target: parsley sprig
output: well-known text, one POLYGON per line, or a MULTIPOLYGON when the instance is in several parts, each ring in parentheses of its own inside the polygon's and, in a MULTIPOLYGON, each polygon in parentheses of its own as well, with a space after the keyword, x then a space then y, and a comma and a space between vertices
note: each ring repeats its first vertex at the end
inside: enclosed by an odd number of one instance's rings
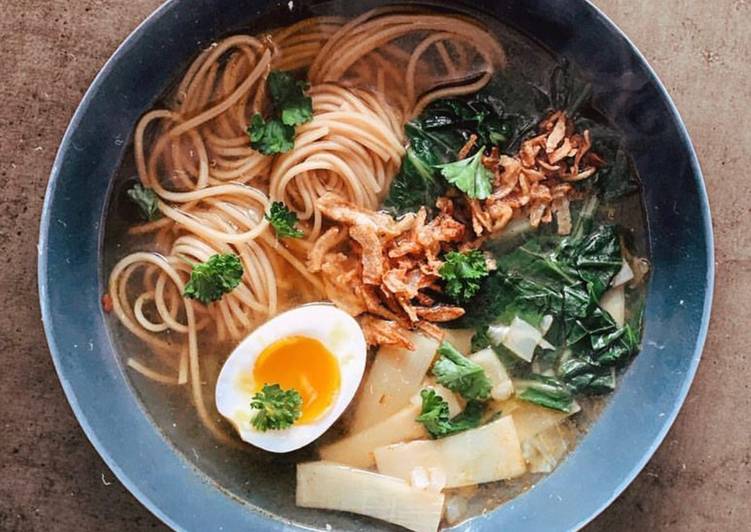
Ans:
POLYGON ((296 80, 289 72, 277 70, 270 72, 267 81, 267 86, 272 100, 276 108, 281 114, 281 122, 290 126, 301 125, 311 120, 313 115, 312 108, 312 99, 304 93, 310 88, 308 82, 296 80))
POLYGON ((472 250, 465 253, 455 252, 450 252, 445 255, 443 264, 438 271, 445 283, 445 294, 459 303, 466 303, 480 290, 480 281, 488 275, 488 271, 484 254, 478 250, 472 250))
POLYGON ((289 209, 283 202, 273 202, 269 210, 265 215, 265 217, 273 228, 278 237, 300 238, 304 235, 303 231, 297 229, 296 225, 298 221, 297 214, 289 209))
POLYGON ((269 155, 286 152, 290 151, 294 146, 294 137, 295 131, 294 127, 284 124, 281 120, 273 118, 265 121, 260 113, 255 113, 252 117, 248 132, 251 142, 251 147, 259 151, 265 155, 269 155))
POLYGON ((264 384, 263 388, 252 397, 251 408, 259 411, 252 419, 252 424, 255 429, 264 432, 268 430, 280 430, 290 427, 301 415, 302 399, 298 391, 294 389, 283 390, 279 384, 264 384))
POLYGON ((189 298, 196 299, 205 304, 218 300, 225 294, 234 289, 240 282, 244 271, 240 259, 236 254, 215 254, 206 262, 193 265, 190 278, 184 289, 184 296, 189 298))

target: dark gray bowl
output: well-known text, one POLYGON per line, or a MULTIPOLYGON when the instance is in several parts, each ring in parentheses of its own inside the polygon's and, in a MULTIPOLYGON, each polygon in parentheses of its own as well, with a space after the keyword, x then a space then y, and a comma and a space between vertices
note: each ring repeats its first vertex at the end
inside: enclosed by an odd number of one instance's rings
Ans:
MULTIPOLYGON (((103 229, 111 186, 139 116, 153 105, 202 46, 223 35, 247 26, 270 9, 276 9, 284 24, 302 15, 297 4, 290 14, 286 5, 252 0, 172 0, 155 12, 117 49, 88 90, 65 135, 55 162, 45 200, 39 244, 39 290, 45 328, 52 356, 67 397, 86 434, 115 474, 143 504, 172 528, 192 530, 277 530, 300 527, 378 528, 382 524, 345 515, 294 509, 291 488, 270 481, 279 469, 281 477, 289 476, 290 463, 261 462, 238 474, 248 477, 239 488, 224 485, 211 461, 193 461, 187 447, 173 446, 147 413, 120 364, 99 303, 104 290, 103 229)), ((473 9, 503 21, 557 53, 568 56, 594 83, 596 101, 606 116, 624 132, 643 182, 649 251, 654 268, 647 296, 643 350, 626 372, 606 409, 573 454, 552 474, 522 496, 459 528, 477 530, 565 530, 580 528, 604 509, 635 477, 663 439, 684 400, 698 364, 707 329, 713 286, 713 241, 707 199, 699 165, 684 126, 667 93, 641 55, 612 23, 590 4, 580 0, 485 0, 470 4, 473 9)))

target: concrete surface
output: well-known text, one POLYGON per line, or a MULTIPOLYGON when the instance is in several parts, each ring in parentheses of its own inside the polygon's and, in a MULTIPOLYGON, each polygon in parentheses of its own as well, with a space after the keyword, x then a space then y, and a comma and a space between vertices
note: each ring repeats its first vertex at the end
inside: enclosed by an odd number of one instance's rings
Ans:
MULTIPOLYGON (((142 530, 163 527, 119 484, 88 443, 68 407, 52 367, 40 324, 35 278, 37 229, 44 191, 55 150, 77 103, 98 69, 126 35, 160 2, 156 0, 3 0, 0 10, 0 288, 5 310, 0 316, 0 530, 142 530)), ((625 494, 588 528, 592 531, 659 530, 749 530, 751 526, 751 405, 749 355, 751 340, 747 301, 751 295, 751 227, 748 222, 751 200, 748 171, 751 140, 751 79, 749 61, 751 54, 751 2, 744 0, 600 0, 595 2, 617 22, 644 52, 667 85, 689 127, 703 163, 713 209, 717 249, 718 282, 710 337, 698 375, 680 417, 655 457, 625 494)))

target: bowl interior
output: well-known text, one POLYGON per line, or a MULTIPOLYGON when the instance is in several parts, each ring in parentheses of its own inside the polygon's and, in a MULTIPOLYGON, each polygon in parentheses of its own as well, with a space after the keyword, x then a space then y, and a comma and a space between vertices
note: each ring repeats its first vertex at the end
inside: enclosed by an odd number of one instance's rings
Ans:
MULTIPOLYGON (((358 3, 356 8, 343 2, 305 2, 290 9, 287 4, 224 0, 207 3, 196 0, 173 0, 158 10, 120 48, 98 76, 73 119, 56 160, 46 199, 40 242, 40 294, 48 340, 64 389, 86 433, 118 476, 142 502, 174 528, 193 529, 262 526, 267 529, 294 525, 351 529, 385 528, 383 524, 350 515, 301 509, 294 506, 294 463, 310 451, 274 456, 259 451, 237 452, 216 445, 183 406, 188 397, 181 392, 171 395, 140 380, 134 388, 116 353, 123 340, 113 334, 99 306, 113 252, 102 244, 108 204, 122 178, 134 172, 128 147, 137 119, 169 89, 199 50, 223 35, 284 25, 315 13, 350 14, 381 2, 358 3)), ((685 131, 668 97, 640 55, 603 16, 585 2, 521 1, 472 3, 472 11, 499 21, 576 64, 593 84, 595 104, 624 134, 643 183, 652 276, 647 295, 643 349, 622 378, 605 411, 572 455, 533 489, 472 523, 472 529, 570 529, 583 525, 606 506, 633 478, 663 438, 684 398, 697 365, 706 330, 712 283, 712 246, 707 204, 698 164, 685 131)))

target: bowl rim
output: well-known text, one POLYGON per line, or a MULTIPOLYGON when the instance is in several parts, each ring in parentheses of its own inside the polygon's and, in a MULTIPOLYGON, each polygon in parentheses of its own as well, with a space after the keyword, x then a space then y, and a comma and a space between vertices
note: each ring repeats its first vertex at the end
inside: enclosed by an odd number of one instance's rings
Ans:
MULTIPOLYGON (((72 138, 104 80, 141 36, 159 23, 179 6, 183 0, 168 0, 148 15, 121 43, 100 69, 83 96, 63 136, 52 167, 49 181, 45 193, 38 240, 38 287, 41 311, 46 338, 57 374, 71 408, 88 439, 118 479, 148 510, 173 529, 184 530, 190 520, 174 518, 177 505, 167 509, 143 491, 128 471, 122 468, 107 446, 103 444, 98 435, 98 429, 89 420, 84 408, 78 401, 72 385, 62 368, 61 353, 53 329, 54 311, 48 296, 48 238, 54 227, 52 217, 52 204, 61 175, 61 166, 71 146, 72 138)), ((688 131, 670 95, 652 67, 626 34, 589 0, 579 0, 584 8, 590 10, 608 30, 624 39, 629 51, 644 70, 674 120, 682 146, 686 149, 690 171, 695 181, 702 218, 701 225, 706 244, 706 282, 704 288, 704 303, 690 364, 679 389, 673 393, 675 398, 671 410, 665 413, 660 430, 650 446, 644 450, 641 460, 634 463, 619 485, 605 497, 594 511, 590 511, 573 528, 580 529, 590 522, 614 501, 634 479, 652 457, 663 441, 682 407, 695 376, 707 336, 715 283, 714 240, 709 202, 701 167, 688 131)), ((247 522, 260 526, 299 529, 297 525, 257 509, 248 512, 247 522)), ((232 495, 203 480, 208 491, 233 505, 237 504, 232 495)), ((154 432, 163 438, 157 427, 152 425, 154 432)), ((196 469, 191 475, 204 474, 196 469)))
POLYGON ((577 531, 590 523, 613 503, 628 487, 652 458, 667 436, 684 404, 690 389, 694 381, 706 342, 714 296, 715 276, 715 250, 711 211, 706 185, 700 162, 687 128, 674 101, 659 76, 643 54, 627 34, 598 7, 590 0, 582 0, 601 22, 613 32, 621 36, 630 51, 644 69, 666 105, 677 127, 682 143, 688 151, 691 172, 695 179, 701 205, 702 225, 706 240, 707 273, 701 322, 691 359, 689 370, 677 395, 672 410, 668 413, 660 431, 650 446, 618 487, 614 490, 597 511, 579 523, 577 531))

